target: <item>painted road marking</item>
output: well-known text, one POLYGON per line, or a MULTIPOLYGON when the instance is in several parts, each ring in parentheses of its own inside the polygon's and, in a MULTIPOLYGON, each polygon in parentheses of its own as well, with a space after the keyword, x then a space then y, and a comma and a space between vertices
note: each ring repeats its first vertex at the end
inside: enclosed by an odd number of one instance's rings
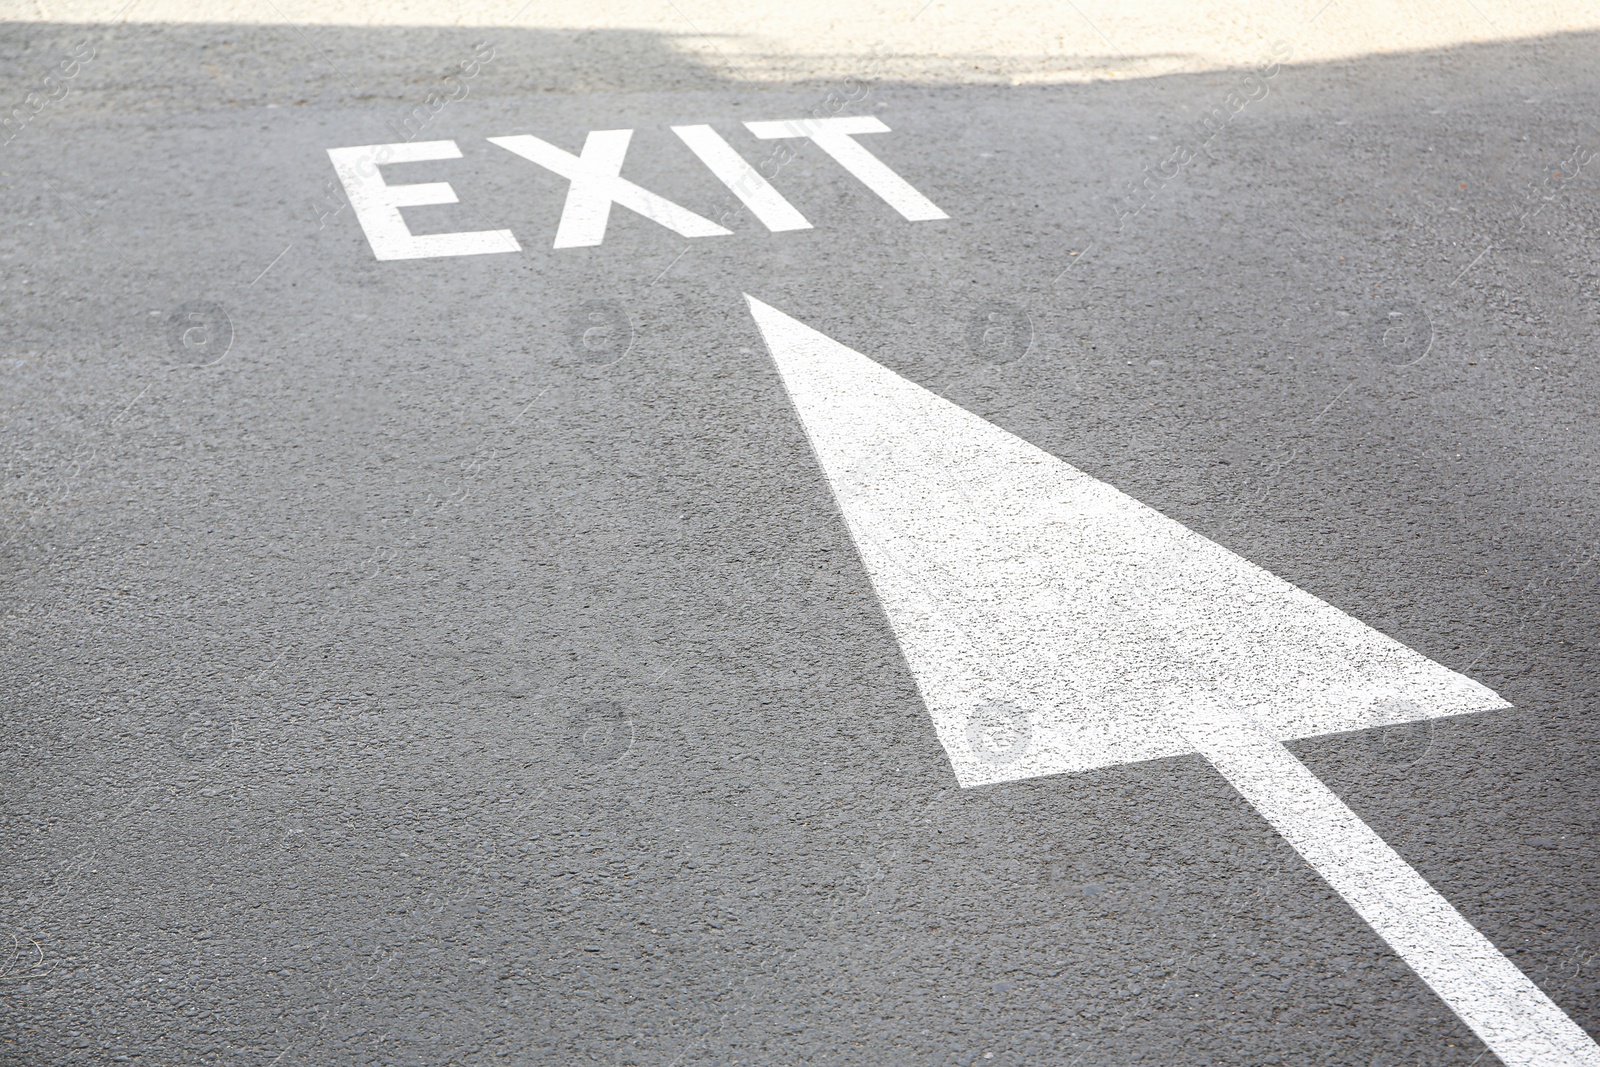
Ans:
POLYGON ((1203 754, 1509 1067, 1600 1067, 1600 1048, 1282 746, 1282 739, 1360 728, 1378 712, 1386 722, 1508 707, 1493 691, 1428 659, 1103 483, 749 296, 747 300, 843 514, 961 784, 971 786, 1192 752, 1203 754))
POLYGON ((1166 724, 1165 705, 1173 694, 1213 687, 1260 718, 1280 740, 1509 706, 1487 687, 1448 670, 1107 485, 763 304, 751 304, 914 672, 961 784, 969 786, 1188 753, 1193 748, 1166 724), (1030 735, 1026 749, 1003 761, 967 740, 975 717, 1023 718, 1008 732, 1030 735))
POLYGON ((1600 1064, 1600 1049, 1573 1021, 1278 741, 1239 713, 1203 695, 1191 704, 1188 715, 1175 715, 1179 730, 1482 1040, 1508 1067, 1571 1067, 1600 1064))
POLYGON ((450 204, 460 202, 450 183, 443 182, 393 186, 386 184, 378 169, 383 164, 458 159, 463 156, 454 140, 359 146, 327 149, 329 157, 378 261, 485 254, 522 251, 511 230, 476 231, 426 235, 412 235, 398 208, 450 204))
MULTIPOLYGON (((412 259, 522 251, 510 230, 413 235, 398 208, 459 203, 453 188, 445 182, 388 186, 377 169, 385 164, 463 158, 454 140, 330 148, 326 150, 378 260, 412 259)), ((490 138, 486 140, 567 179, 570 184, 552 248, 559 249, 602 245, 613 204, 619 204, 686 238, 730 235, 732 231, 620 176, 633 130, 615 129, 588 132, 581 154, 575 155, 529 134, 490 138)), ((837 117, 745 123, 753 134, 762 139, 809 138, 904 217, 912 222, 948 219, 948 215, 851 138, 859 134, 890 132, 889 127, 874 117, 837 117)), ((772 232, 810 229, 812 224, 710 126, 701 124, 670 127, 692 152, 772 232)), ((789 160, 794 152, 783 146, 789 160)))
POLYGON ((687 238, 728 235, 732 232, 619 176, 632 134, 632 129, 590 131, 580 156, 575 156, 531 135, 487 138, 489 141, 568 179, 571 183, 552 248, 588 247, 602 244, 612 203, 620 204, 687 238))
POLYGON ((890 128, 876 117, 865 116, 773 121, 753 121, 744 123, 753 135, 763 139, 808 138, 909 221, 941 220, 950 217, 852 138, 857 135, 890 132, 890 128))
POLYGON ((753 167, 741 156, 710 125, 683 125, 670 128, 770 231, 777 232, 812 228, 811 224, 753 167))

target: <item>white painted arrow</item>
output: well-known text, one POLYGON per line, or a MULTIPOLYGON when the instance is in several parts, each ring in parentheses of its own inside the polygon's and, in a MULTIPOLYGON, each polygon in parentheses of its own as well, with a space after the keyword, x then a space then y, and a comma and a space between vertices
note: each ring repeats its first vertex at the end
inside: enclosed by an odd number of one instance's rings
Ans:
POLYGON ((828 480, 960 783, 965 787, 1195 752, 1203 754, 1509 1067, 1600 1067, 1600 1047, 1290 753, 1283 739, 1509 706, 1491 690, 1432 661, 1122 493, 748 295, 747 300, 828 480))

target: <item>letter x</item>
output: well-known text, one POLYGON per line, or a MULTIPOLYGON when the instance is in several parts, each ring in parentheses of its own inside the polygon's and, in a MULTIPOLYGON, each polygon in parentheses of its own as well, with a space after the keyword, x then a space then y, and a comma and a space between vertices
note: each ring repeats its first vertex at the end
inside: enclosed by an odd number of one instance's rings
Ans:
POLYGON ((686 237, 729 235, 730 231, 619 176, 632 133, 632 129, 592 131, 588 134, 581 155, 576 156, 531 135, 492 137, 487 140, 566 178, 571 182, 553 247, 558 249, 602 244, 613 201, 686 237))

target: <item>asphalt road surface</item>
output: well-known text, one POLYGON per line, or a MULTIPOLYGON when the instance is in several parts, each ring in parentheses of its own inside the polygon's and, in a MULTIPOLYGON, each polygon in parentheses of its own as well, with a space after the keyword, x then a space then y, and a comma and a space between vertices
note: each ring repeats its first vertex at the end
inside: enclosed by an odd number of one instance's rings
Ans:
POLYGON ((1485 1045, 1198 754, 963 789, 742 293, 767 304, 1101 480, 1508 700, 1513 708, 1294 740, 1291 750, 1585 1030, 1600 1035, 1600 753, 1596 543, 1600 312, 1600 37, 1584 32, 1328 62, 1299 62, 1289 38, 1236 69, 1056 85, 960 85, 893 77, 868 60, 851 76, 752 83, 695 65, 641 32, 31 23, 0 26, 12 121, 0 152, 0 505, 1 1062, 22 1065, 845 1064, 945 1065, 1490 1064, 1485 1045), (570 180, 489 140, 528 134, 573 155, 605 130, 633 130, 621 176, 730 233, 696 238, 613 204, 600 243, 555 248, 570 180), (460 154, 382 166, 387 184, 450 183, 402 212, 415 235, 510 230, 510 250, 380 261, 328 149, 445 141, 460 154), (910 219, 810 140, 760 140, 743 124, 821 116, 880 120, 858 143, 948 218, 910 219), (811 226, 770 231, 670 129, 708 125, 811 226))

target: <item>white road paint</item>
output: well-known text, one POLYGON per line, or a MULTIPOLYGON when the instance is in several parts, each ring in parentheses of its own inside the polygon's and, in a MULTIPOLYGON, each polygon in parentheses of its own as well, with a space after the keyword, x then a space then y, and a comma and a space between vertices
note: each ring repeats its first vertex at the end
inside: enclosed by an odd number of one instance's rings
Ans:
POLYGON ((511 230, 474 231, 424 235, 412 235, 398 208, 458 203, 458 198, 449 182, 440 182, 393 186, 386 184, 378 168, 386 164, 458 159, 463 155, 453 140, 331 148, 326 151, 377 260, 396 260, 514 252, 522 250, 511 230))
POLYGON ((947 220, 948 215, 852 138, 857 135, 890 132, 890 128, 875 116, 843 116, 812 119, 746 122, 745 126, 757 137, 763 139, 808 138, 909 221, 947 220))
POLYGON ((812 229, 810 223, 753 167, 741 156, 710 125, 683 125, 670 127, 725 186, 772 232, 812 229))
POLYGON ((1284 748, 1282 739, 1507 706, 1491 689, 1450 671, 1116 490, 751 297, 746 298, 825 473, 963 787, 1195 752, 1206 756, 1509 1067, 1600 1067, 1600 1048, 1284 748))
POLYGON ((1275 738, 1237 711, 1201 693, 1187 705, 1172 708, 1178 729, 1482 1040, 1506 1064, 1515 1067, 1592 1067, 1600 1062, 1600 1047, 1275 738))
POLYGON ((572 154, 531 135, 492 137, 487 140, 568 179, 571 184, 552 248, 588 247, 602 245, 613 202, 624 206, 687 238, 728 235, 732 232, 619 176, 631 138, 632 129, 590 131, 580 156, 572 154))
POLYGON ((1424 657, 1113 488, 757 301, 750 303, 902 646, 962 785, 970 786, 1188 753, 1194 749, 1166 723, 1165 706, 1173 694, 1215 687, 1235 705, 1252 711, 1280 740, 1507 706, 1493 691, 1424 657), (1026 717, 1013 730, 1031 735, 1026 749, 1003 761, 967 740, 970 724, 994 709, 1026 717))
MULTIPOLYGON (((399 208, 459 203, 451 184, 443 182, 390 186, 378 171, 385 164, 462 158, 462 153, 453 140, 330 148, 327 152, 378 260, 411 259, 522 251, 510 229, 422 235, 411 234, 399 208)), ((580 155, 573 154, 532 135, 491 137, 486 140, 569 180, 569 188, 552 247, 559 249, 602 245, 613 204, 619 204, 686 238, 730 235, 732 231, 619 176, 633 133, 632 129, 589 131, 580 155)), ((745 124, 762 139, 809 138, 909 221, 948 219, 938 207, 851 138, 860 134, 890 132, 886 125, 874 117, 835 117, 745 124)), ((771 232, 812 229, 803 215, 709 125, 673 125, 673 131, 709 169, 771 232)))

